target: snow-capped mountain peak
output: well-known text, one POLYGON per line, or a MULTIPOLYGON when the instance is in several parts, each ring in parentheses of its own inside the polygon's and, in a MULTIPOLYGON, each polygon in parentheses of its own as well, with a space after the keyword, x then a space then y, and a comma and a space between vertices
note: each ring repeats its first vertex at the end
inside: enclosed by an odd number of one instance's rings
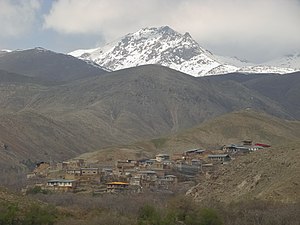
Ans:
MULTIPOLYGON (((195 76, 200 76, 222 74, 236 72, 243 68, 241 72, 248 72, 248 67, 250 71, 254 68, 252 64, 248 64, 237 59, 229 59, 229 57, 222 57, 214 55, 200 46, 192 37, 188 32, 182 34, 174 30, 168 26, 143 28, 134 33, 130 33, 117 40, 98 48, 83 50, 77 50, 68 54, 87 61, 91 61, 111 71, 132 67, 148 64, 157 64, 169 67, 176 70, 195 76)), ((284 69, 278 70, 274 67, 272 67, 274 73, 281 73, 284 69)), ((254 72, 263 72, 263 67, 261 66, 254 72)), ((267 67, 269 73, 271 67, 267 67)))
POLYGON ((172 68, 194 76, 202 76, 208 74, 214 70, 218 73, 232 72, 236 70, 236 67, 221 63, 216 59, 213 58, 210 52, 200 47, 198 43, 194 40, 188 32, 181 34, 178 32, 167 26, 155 28, 144 28, 134 33, 128 34, 118 40, 99 48, 84 50, 79 50, 69 53, 74 56, 86 60, 90 60, 110 70, 115 70, 148 64, 158 64, 172 68))

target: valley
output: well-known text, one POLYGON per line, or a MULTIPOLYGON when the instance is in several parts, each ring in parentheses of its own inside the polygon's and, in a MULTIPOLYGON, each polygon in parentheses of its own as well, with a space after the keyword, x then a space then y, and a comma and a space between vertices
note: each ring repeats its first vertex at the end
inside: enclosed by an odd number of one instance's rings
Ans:
POLYGON ((135 33, 131 33, 100 48, 74 51, 66 55, 38 47, 30 50, 0 51, 0 224, 32 224, 36 220, 36 224, 100 224, 148 224, 197 224, 212 216, 217 224, 255 224, 298 224, 300 171, 299 159, 300 135, 300 74, 296 54, 264 64, 253 64, 236 59, 218 56, 203 48, 188 33, 182 34, 167 26, 155 28, 144 28, 135 33), (259 215, 262 221, 272 221, 269 223, 259 222, 251 220, 253 213, 259 215), (281 217, 274 220, 275 212, 281 217))

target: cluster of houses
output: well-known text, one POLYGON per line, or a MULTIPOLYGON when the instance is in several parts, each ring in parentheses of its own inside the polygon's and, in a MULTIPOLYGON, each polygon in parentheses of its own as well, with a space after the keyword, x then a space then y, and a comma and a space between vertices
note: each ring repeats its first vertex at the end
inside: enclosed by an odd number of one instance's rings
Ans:
POLYGON ((55 191, 68 191, 77 192, 84 191, 96 193, 136 192, 141 192, 148 189, 153 190, 167 190, 175 187, 180 182, 192 179, 204 173, 209 173, 215 168, 218 163, 220 165, 229 163, 231 159, 238 155, 255 151, 271 146, 258 143, 252 145, 252 141, 245 141, 241 144, 224 145, 221 150, 190 149, 180 153, 175 153, 171 155, 167 154, 157 154, 154 159, 126 160, 120 160, 116 161, 114 166, 106 167, 88 165, 83 159, 77 159, 58 163, 54 166, 46 162, 42 162, 38 164, 33 172, 27 175, 27 179, 35 179, 39 181, 35 183, 44 189, 55 191))

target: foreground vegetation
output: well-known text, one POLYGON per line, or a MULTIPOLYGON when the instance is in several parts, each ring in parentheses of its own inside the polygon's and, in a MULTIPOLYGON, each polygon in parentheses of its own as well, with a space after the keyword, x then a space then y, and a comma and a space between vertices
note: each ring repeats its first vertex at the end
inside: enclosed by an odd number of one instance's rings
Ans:
POLYGON ((240 225, 299 225, 300 217, 300 204, 287 204, 276 202, 270 202, 255 200, 227 204, 212 202, 204 204, 195 202, 191 199, 185 196, 174 196, 166 194, 148 193, 141 195, 111 195, 97 196, 66 194, 40 194, 32 195, 36 202, 47 202, 47 204, 34 204, 25 207, 21 204, 0 202, 0 225, 58 225, 77 225, 81 224, 92 225, 152 225, 240 225))
POLYGON ((51 206, 47 206, 33 205, 27 209, 23 209, 18 206, 18 204, 13 204, 5 203, 7 204, 2 204, 0 207, 0 225, 45 225, 52 225, 56 221, 58 214, 57 210, 53 207, 51 206))

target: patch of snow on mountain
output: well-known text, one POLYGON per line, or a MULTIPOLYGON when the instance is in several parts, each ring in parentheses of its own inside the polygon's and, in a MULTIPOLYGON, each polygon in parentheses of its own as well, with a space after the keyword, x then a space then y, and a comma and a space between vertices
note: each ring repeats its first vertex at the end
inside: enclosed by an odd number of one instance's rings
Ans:
POLYGON ((253 66, 254 64, 249 62, 245 60, 240 60, 239 58, 235 57, 222 56, 218 55, 214 55, 215 59, 221 62, 228 63, 226 64, 232 65, 238 67, 253 66))
POLYGON ((272 66, 259 65, 257 66, 252 66, 242 67, 242 68, 238 70, 238 72, 245 73, 266 73, 283 74, 292 73, 297 71, 297 69, 289 68, 278 67, 272 66))
POLYGON ((76 50, 69 54, 75 57, 80 57, 84 54, 86 53, 88 54, 98 49, 96 48, 92 49, 82 49, 76 50))
POLYGON ((12 50, 6 49, 1 49, 0 52, 5 52, 9 53, 13 51, 12 50))
POLYGON ((288 55, 287 55, 281 58, 276 59, 265 63, 266 65, 275 66, 290 68, 291 68, 295 69, 300 70, 300 53, 296 53, 288 55))

